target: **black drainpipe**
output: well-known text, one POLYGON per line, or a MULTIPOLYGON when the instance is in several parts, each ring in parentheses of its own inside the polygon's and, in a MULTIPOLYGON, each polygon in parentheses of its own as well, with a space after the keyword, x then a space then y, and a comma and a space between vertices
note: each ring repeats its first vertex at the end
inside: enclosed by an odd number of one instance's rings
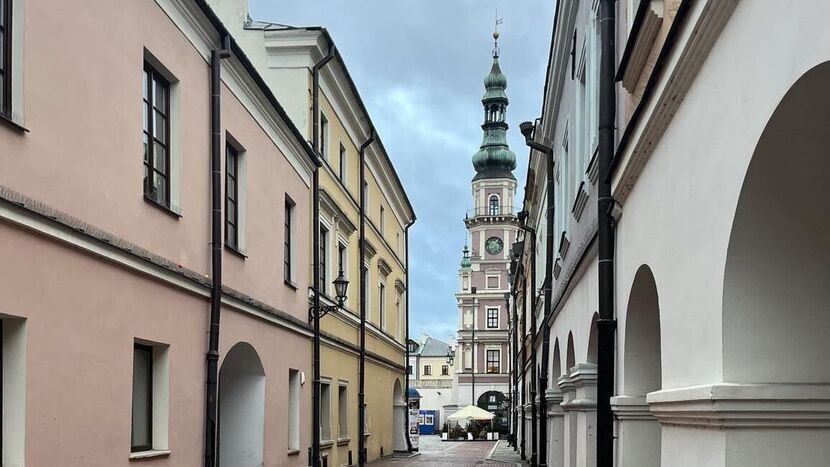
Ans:
MULTIPOLYGON (((530 261, 531 265, 530 269, 530 299, 529 301, 531 309, 530 315, 531 323, 531 366, 530 391, 532 408, 531 415, 531 465, 536 465, 537 459, 537 416, 535 402, 535 395, 536 367, 537 363, 535 347, 536 337, 536 320, 535 316, 536 302, 536 230, 529 226, 526 214, 523 222, 519 225, 530 236, 530 261)), ((529 302, 526 299, 525 306, 529 302)))
POLYGON ((526 329, 526 323, 527 315, 526 310, 527 294, 523 298, 522 314, 521 345, 522 343, 521 356, 522 390, 521 391, 521 433, 520 454, 521 460, 526 460, 526 454, 525 450, 526 442, 526 411, 525 406, 526 402, 527 382, 526 364, 527 362, 526 348, 527 348, 525 335, 526 329))
POLYGON ((219 340, 222 287, 222 249, 221 146, 221 60, 230 57, 230 36, 224 34, 221 38, 222 48, 218 50, 212 50, 210 60, 210 84, 211 190, 211 264, 212 285, 210 300, 210 317, 208 351, 206 355, 206 393, 205 444, 204 463, 205 467, 215 467, 217 463, 218 417, 218 376, 219 340))
POLYGON ((405 378, 406 392, 405 396, 406 406, 406 413, 404 419, 407 447, 409 452, 413 451, 409 433, 409 383, 410 385, 408 368, 409 356, 409 276, 410 272, 409 265, 409 230, 415 222, 415 217, 413 213, 413 218, 405 227, 405 265, 406 269, 405 282, 405 345, 405 378))
POLYGON ((359 339, 360 343, 359 366, 358 413, 358 426, 359 430, 358 443, 358 465, 362 467, 367 461, 365 442, 365 360, 366 353, 365 342, 366 314, 366 271, 364 267, 365 255, 365 223, 366 219, 365 210, 365 152, 368 147, 375 139, 375 131, 372 127, 369 138, 359 147, 360 177, 360 193, 359 197, 360 207, 359 246, 360 260, 359 264, 360 270, 360 310, 359 339))
POLYGON ((614 230, 612 216, 614 202, 611 191, 611 182, 609 177, 614 151, 614 125, 616 108, 615 81, 615 0, 600 0, 599 10, 601 54, 599 93, 599 143, 598 164, 599 172, 598 195, 598 239, 599 243, 598 260, 599 318, 597 322, 598 340, 597 416, 597 467, 613 467, 613 415, 610 404, 610 399, 614 394, 615 366, 615 341, 616 323, 614 311, 614 230))
POLYGON ((321 384, 320 377, 320 239, 320 230, 319 217, 320 213, 319 198, 319 169, 322 164, 319 148, 319 128, 320 124, 319 109, 319 71, 324 66, 334 57, 334 46, 330 43, 328 54, 312 66, 312 147, 317 158, 313 175, 313 211, 312 215, 313 259, 313 276, 312 280, 313 300, 313 311, 312 315, 314 331, 313 346, 313 380, 312 405, 313 413, 311 465, 315 467, 319 467, 321 463, 320 453, 321 443, 321 429, 320 422, 321 414, 320 399, 321 384))
POLYGON ((554 178, 554 160, 552 151, 548 151, 547 164, 547 211, 546 234, 546 253, 545 263, 546 285, 544 289, 544 316, 542 328, 542 364, 539 382, 540 402, 539 406, 540 416, 539 437, 540 441, 539 454, 539 467, 547 466, 547 408, 546 391, 548 387, 548 360, 550 341, 550 334, 547 322, 552 313, 553 264, 554 230, 553 222, 555 213, 554 178))
MULTIPOLYGON (((520 126, 521 133, 525 136, 526 144, 531 148, 546 155, 546 207, 547 211, 546 228, 546 261, 545 265, 546 277, 544 292, 544 318, 542 328, 542 357, 543 365, 540 376, 539 389, 541 395, 539 407, 542 421, 539 427, 540 459, 538 465, 543 466, 547 465, 546 459, 547 455, 547 402, 545 396, 548 377, 547 362, 549 350, 549 330, 546 324, 551 314, 552 306, 553 259, 555 199, 554 192, 554 156, 553 149, 535 141, 534 136, 536 125, 530 122, 523 122, 520 126)), ((535 332, 534 334, 534 350, 535 348, 535 332)), ((535 357, 534 359, 534 372, 535 370, 535 357)), ((535 256, 533 259, 535 267, 535 256)))

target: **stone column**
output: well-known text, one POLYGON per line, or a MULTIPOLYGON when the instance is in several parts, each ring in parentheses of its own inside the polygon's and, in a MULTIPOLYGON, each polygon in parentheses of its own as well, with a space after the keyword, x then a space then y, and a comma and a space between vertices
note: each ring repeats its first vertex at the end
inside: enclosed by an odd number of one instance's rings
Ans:
POLYGON ((576 453, 577 439, 577 420, 575 412, 571 410, 570 403, 574 400, 576 395, 574 385, 569 375, 562 375, 558 380, 558 384, 563 399, 560 405, 563 415, 563 467, 577 467, 576 453))
POLYGON ((548 410, 547 414, 548 420, 548 457, 547 462, 549 467, 565 467, 564 446, 565 425, 564 424, 564 412, 560 404, 563 402, 563 395, 558 388, 549 388, 545 394, 548 410))
POLYGON ((617 437, 616 444, 617 457, 616 466, 660 467, 661 441, 661 427, 657 419, 650 411, 645 397, 625 396, 618 396, 611 399, 612 410, 615 412, 617 437))
POLYGON ((814 467, 830 465, 830 384, 770 383, 718 383, 649 393, 646 398, 651 411, 661 423, 662 438, 661 465, 676 467, 776 467, 783 466, 814 467))
MULTIPOLYGON (((565 398, 561 405, 566 413, 566 429, 567 435, 566 455, 569 461, 569 467, 596 467, 596 390, 597 368, 595 364, 581 363, 571 368, 566 386, 573 386, 570 391, 573 395, 565 398)), ((560 389, 562 387, 560 377, 560 389)))

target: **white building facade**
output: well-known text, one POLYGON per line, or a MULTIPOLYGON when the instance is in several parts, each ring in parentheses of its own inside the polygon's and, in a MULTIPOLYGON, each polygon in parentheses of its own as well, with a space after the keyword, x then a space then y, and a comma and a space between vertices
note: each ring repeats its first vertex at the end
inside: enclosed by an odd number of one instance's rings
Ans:
MULTIPOLYGON (((597 158, 599 58, 598 1, 558 1, 541 121, 536 125, 535 140, 554 149, 555 167, 554 249, 547 253, 543 234, 534 245, 525 240, 519 270, 529 277, 531 249, 537 250, 537 288, 545 281, 544 261, 549 253, 553 260, 551 314, 543 316, 542 299, 529 307, 527 277, 516 276, 517 304, 537 319, 537 329, 549 332, 549 360, 542 360, 541 336, 535 341, 539 367, 548 364, 547 414, 538 414, 537 426, 514 427, 526 457, 539 465, 597 466, 597 319, 599 291, 597 249, 597 184, 610 179, 615 202, 614 309, 616 332, 613 410, 615 466, 830 466, 830 367, 822 363, 830 345, 825 337, 830 329, 830 213, 826 201, 830 187, 821 177, 830 169, 828 127, 830 36, 821 22, 830 12, 830 3, 811 0, 786 5, 769 0, 653 0, 616 2, 616 126, 613 162, 608 173, 599 172, 597 158), (547 423, 547 440, 535 439, 541 423, 547 423)), ((533 152, 524 202, 529 224, 539 232, 545 231, 545 156, 533 152)), ((529 391, 538 380, 519 383, 529 391)))

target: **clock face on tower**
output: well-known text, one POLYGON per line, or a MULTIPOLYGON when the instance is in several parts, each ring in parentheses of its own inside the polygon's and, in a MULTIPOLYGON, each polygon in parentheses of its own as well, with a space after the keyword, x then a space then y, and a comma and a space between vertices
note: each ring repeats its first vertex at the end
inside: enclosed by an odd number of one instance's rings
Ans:
POLYGON ((488 253, 492 255, 498 254, 502 251, 503 247, 503 242, 500 238, 496 237, 491 237, 486 240, 485 247, 488 253))

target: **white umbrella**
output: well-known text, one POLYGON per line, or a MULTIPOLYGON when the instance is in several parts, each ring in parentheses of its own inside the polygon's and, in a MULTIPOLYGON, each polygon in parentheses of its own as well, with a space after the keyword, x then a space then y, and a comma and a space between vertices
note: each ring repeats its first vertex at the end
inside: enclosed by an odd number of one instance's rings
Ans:
POLYGON ((489 412, 474 405, 469 405, 464 408, 456 412, 448 417, 448 420, 452 421, 471 420, 476 420, 491 421, 495 416, 494 414, 489 412))

